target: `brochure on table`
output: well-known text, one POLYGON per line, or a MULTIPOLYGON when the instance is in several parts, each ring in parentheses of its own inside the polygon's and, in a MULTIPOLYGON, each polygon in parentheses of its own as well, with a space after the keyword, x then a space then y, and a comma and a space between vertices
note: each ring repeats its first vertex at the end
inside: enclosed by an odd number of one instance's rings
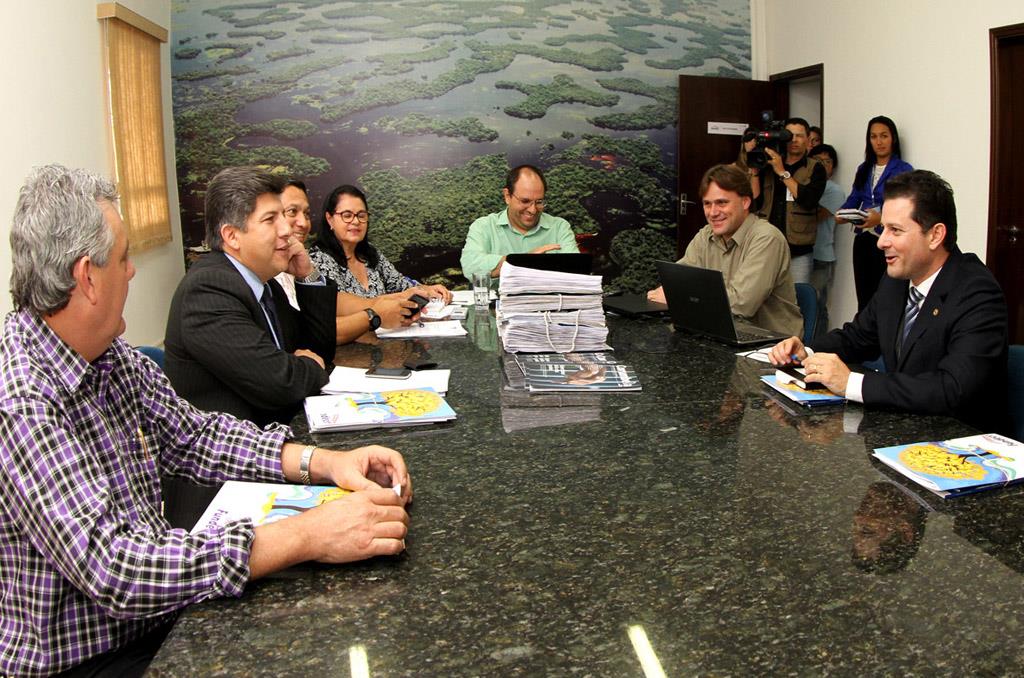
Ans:
POLYGON ((813 407, 845 403, 845 398, 832 393, 825 388, 805 389, 790 381, 786 375, 776 372, 776 375, 761 376, 761 381, 791 400, 807 407, 813 407))
POLYGON ((456 419, 455 412, 440 395, 431 389, 404 389, 387 391, 313 396, 305 398, 304 406, 311 432, 357 430, 382 427, 397 427, 437 423, 456 419))
POLYGON ((873 456, 903 475, 936 494, 946 498, 1018 483, 1024 478, 1024 443, 996 434, 991 433, 941 441, 921 442, 874 449, 873 456))
POLYGON ((190 532, 194 534, 207 530, 219 528, 230 522, 248 518, 257 526, 285 518, 344 496, 350 491, 333 486, 316 486, 233 481, 229 481, 224 484, 190 532))
POLYGON ((604 353, 577 353, 515 354, 515 360, 524 377, 526 389, 531 392, 615 391, 641 391, 641 384, 632 367, 620 363, 611 355, 604 353))

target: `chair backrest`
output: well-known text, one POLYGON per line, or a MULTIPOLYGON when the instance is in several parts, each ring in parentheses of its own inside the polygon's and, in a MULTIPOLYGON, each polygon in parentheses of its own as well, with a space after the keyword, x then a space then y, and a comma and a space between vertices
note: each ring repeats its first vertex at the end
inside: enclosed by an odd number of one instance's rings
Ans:
POLYGON ((1009 420, 1011 428, 1011 434, 1015 440, 1024 442, 1024 345, 1010 345, 1008 359, 1008 396, 1007 400, 1009 412, 1009 420))
POLYGON ((799 282, 795 284, 797 302, 804 320, 803 339, 804 344, 808 344, 813 338, 815 333, 818 313, 818 307, 817 291, 811 284, 799 282))
POLYGON ((136 346, 136 350, 153 360, 163 371, 164 367, 164 350, 158 347, 152 346, 136 346))

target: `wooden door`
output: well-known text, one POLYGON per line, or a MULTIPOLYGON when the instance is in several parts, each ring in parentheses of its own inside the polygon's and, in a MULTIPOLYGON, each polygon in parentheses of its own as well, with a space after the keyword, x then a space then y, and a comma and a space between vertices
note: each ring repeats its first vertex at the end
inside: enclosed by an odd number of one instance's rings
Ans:
POLYGON ((708 122, 738 123, 760 127, 761 111, 771 110, 775 120, 784 120, 788 115, 788 82, 783 83, 726 78, 680 75, 679 79, 678 172, 678 249, 680 256, 691 239, 706 222, 697 192, 700 180, 707 169, 716 164, 734 162, 738 156, 740 145, 740 136, 709 133, 708 122))
POLYGON ((1024 24, 990 30, 992 83, 991 106, 990 204, 987 247, 987 264, 1001 285, 1006 297, 1009 316, 1009 335, 1011 343, 1024 343, 1024 217, 1024 144, 1024 67, 1024 24))

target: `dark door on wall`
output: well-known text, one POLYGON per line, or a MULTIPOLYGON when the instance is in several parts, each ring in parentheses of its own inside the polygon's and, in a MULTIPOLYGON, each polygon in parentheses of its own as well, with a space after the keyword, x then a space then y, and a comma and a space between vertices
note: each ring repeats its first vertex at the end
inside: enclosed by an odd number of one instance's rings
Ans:
POLYGON ((1024 88, 1020 85, 1024 78, 1024 24, 990 30, 991 54, 991 117, 990 203, 987 247, 987 263, 1003 289, 1008 304, 1010 343, 1024 343, 1024 235, 1024 163, 1020 162, 1024 155, 1024 88))
POLYGON ((715 164, 733 162, 737 159, 740 146, 740 137, 735 135, 709 133, 709 123, 731 123, 760 126, 761 111, 770 110, 777 121, 788 117, 789 98, 788 82, 771 82, 726 78, 680 75, 679 79, 678 167, 678 248, 680 255, 695 234, 705 223, 701 202, 697 193, 701 177, 708 168, 715 164))

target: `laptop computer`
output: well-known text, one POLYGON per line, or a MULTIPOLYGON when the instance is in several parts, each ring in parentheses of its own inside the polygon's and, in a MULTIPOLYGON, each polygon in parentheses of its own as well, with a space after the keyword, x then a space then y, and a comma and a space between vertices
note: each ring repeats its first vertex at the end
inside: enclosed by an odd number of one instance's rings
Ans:
POLYGON ((732 314, 723 276, 720 271, 657 260, 656 265, 662 282, 672 322, 676 329, 698 334, 736 346, 757 346, 777 342, 789 336, 758 327, 735 318, 732 314))
POLYGON ((592 270, 592 255, 582 253, 548 253, 536 254, 525 253, 521 254, 510 254, 506 256, 506 261, 516 266, 548 271, 552 271, 581 274, 590 274, 592 270))
POLYGON ((612 312, 625 317, 636 317, 665 314, 668 309, 668 305, 648 300, 646 294, 621 293, 604 297, 603 304, 606 312, 612 312))

